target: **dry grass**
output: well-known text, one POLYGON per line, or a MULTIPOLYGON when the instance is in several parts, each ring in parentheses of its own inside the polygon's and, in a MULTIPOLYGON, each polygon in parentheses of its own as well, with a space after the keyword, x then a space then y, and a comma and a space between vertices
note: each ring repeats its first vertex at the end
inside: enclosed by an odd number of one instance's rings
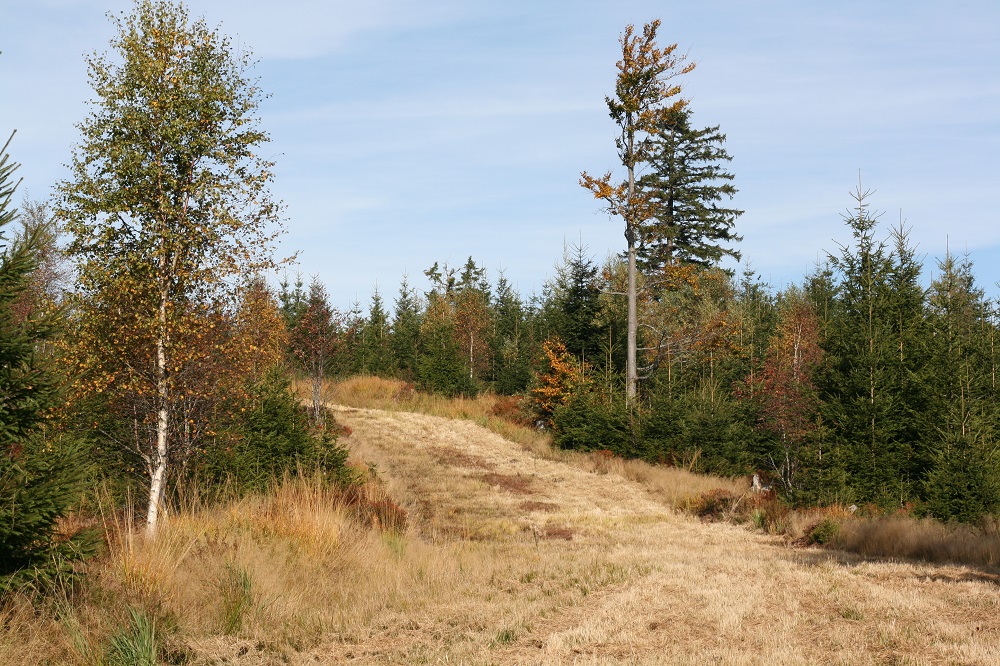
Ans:
MULTIPOLYGON (((569 464, 601 474, 613 473, 641 484, 672 506, 689 510, 702 494, 721 488, 741 496, 749 490, 749 481, 745 479, 731 479, 705 474, 695 474, 683 469, 652 465, 640 460, 627 460, 600 453, 583 453, 553 448, 549 434, 530 427, 516 398, 485 393, 473 399, 444 397, 415 391, 413 385, 403 381, 369 376, 356 376, 324 386, 324 395, 331 403, 356 408, 412 412, 452 419, 462 419, 472 421, 509 440, 521 444, 526 451, 541 458, 569 464)), ((453 448, 447 455, 465 455, 453 448)))
MULTIPOLYGON (((421 541, 445 549, 462 543, 468 563, 451 583, 464 589, 462 616, 437 608, 415 620, 420 630, 382 635, 352 646, 332 638, 318 650, 322 661, 355 660, 362 663, 701 663, 856 664, 897 663, 995 663, 999 657, 998 587, 981 572, 967 568, 870 561, 816 549, 788 549, 781 540, 725 523, 704 523, 670 510, 666 502, 683 504, 708 489, 744 498, 745 486, 668 475, 674 472, 600 456, 579 457, 572 463, 533 454, 472 424, 444 421, 416 414, 341 408, 337 417, 353 429, 351 448, 382 470, 392 493, 410 510, 421 541), (502 484, 484 483, 482 462, 509 478, 532 478, 530 497, 502 484), (480 578, 484 557, 497 567, 488 579, 480 578), (440 457, 441 447, 462 451, 467 457, 440 457)), ((801 521, 814 523, 827 514, 803 514, 801 521)))
MULTIPOLYGON (((696 506, 714 492, 734 515, 749 501, 742 483, 698 477, 597 455, 565 455, 505 439, 478 424, 472 417, 441 418, 412 412, 336 407, 336 418, 353 432, 345 441, 355 459, 372 464, 379 480, 354 493, 340 492, 307 479, 291 479, 267 495, 204 506, 195 502, 167 519, 155 544, 140 538, 126 517, 108 520, 110 552, 92 566, 89 588, 37 613, 26 601, 11 600, 0 617, 0 663, 97 664, 109 637, 123 624, 131 607, 156 616, 172 662, 196 664, 420 664, 706 664, 992 664, 1000 661, 1000 588, 987 571, 966 567, 878 561, 816 549, 789 549, 782 539, 724 522, 705 522, 671 507, 696 506)), ((818 513, 801 522, 822 520, 818 513)))
POLYGON ((716 490, 723 490, 735 496, 743 496, 749 491, 750 483, 746 478, 733 479, 707 474, 696 474, 681 468, 652 465, 640 460, 627 460, 616 457, 609 457, 598 453, 590 455, 596 472, 608 474, 614 474, 638 483, 671 506, 685 510, 691 510, 699 497, 716 490))
MULTIPOLYGON (((509 397, 485 393, 473 398, 450 398, 416 391, 413 385, 404 381, 370 376, 355 376, 338 382, 329 382, 324 387, 324 397, 331 403, 350 407, 412 412, 452 419, 470 420, 506 438, 519 443, 536 452, 549 451, 549 435, 533 428, 525 422, 516 400, 509 397)), ((303 383, 297 386, 301 396, 307 396, 303 383)))
POLYGON ((1000 565, 1000 526, 995 519, 987 519, 979 526, 956 524, 945 524, 929 519, 918 520, 910 517, 887 517, 850 520, 842 522, 838 536, 833 543, 837 548, 867 556, 874 556, 913 559, 942 563, 962 563, 996 570, 1000 565))

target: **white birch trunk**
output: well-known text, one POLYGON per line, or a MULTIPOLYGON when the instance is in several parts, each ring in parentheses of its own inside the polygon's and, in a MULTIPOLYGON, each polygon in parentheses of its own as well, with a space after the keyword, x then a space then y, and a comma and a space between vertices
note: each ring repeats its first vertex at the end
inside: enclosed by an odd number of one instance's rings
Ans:
POLYGON ((147 513, 147 538, 153 538, 156 532, 160 507, 162 502, 167 474, 168 454, 169 397, 168 378, 169 371, 167 361, 167 291, 161 288, 157 342, 156 372, 157 398, 158 402, 156 451, 152 458, 150 491, 147 513))

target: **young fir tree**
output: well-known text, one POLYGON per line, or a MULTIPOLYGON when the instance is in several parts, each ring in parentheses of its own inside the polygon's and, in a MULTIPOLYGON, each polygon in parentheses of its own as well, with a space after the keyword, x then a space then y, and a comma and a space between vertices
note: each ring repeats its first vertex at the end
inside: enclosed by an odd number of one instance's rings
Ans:
POLYGON ((361 344, 364 348, 362 355, 364 363, 361 369, 363 373, 384 377, 388 377, 396 374, 396 365, 392 352, 390 324, 383 303, 380 293, 376 287, 373 293, 368 316, 363 325, 361 344))
POLYGON ((82 554, 80 538, 59 538, 56 524, 78 498, 84 479, 84 463, 81 449, 75 444, 47 439, 44 426, 46 414, 59 403, 58 382, 38 349, 55 333, 55 311, 33 308, 27 312, 18 312, 15 306, 32 285, 32 274, 39 264, 43 230, 38 227, 17 235, 11 227, 17 216, 10 202, 16 186, 12 177, 17 165, 11 162, 7 153, 8 141, 0 152, 0 318, 0 594, 25 583, 42 582, 68 567, 68 562, 82 554))
MULTIPOLYGON (((854 196, 858 207, 845 218, 854 238, 853 245, 843 247, 839 256, 831 256, 831 264, 840 279, 837 288, 839 302, 826 332, 825 343, 829 361, 819 381, 824 405, 824 416, 844 449, 848 478, 857 499, 892 506, 913 499, 916 480, 912 473, 911 414, 906 403, 909 391, 905 375, 919 358, 907 355, 906 321, 901 324, 900 318, 921 317, 918 300, 912 293, 897 293, 905 266, 913 257, 897 255, 885 242, 876 239, 877 217, 868 209, 870 192, 859 189, 854 196)), ((901 284, 910 284, 907 277, 901 284)))
POLYGON ((649 150, 650 172, 639 179, 639 186, 647 192, 653 212, 653 219, 641 228, 639 255, 645 270, 656 270, 676 262, 692 262, 707 266, 714 264, 727 255, 739 259, 739 253, 726 245, 742 239, 734 231, 736 220, 744 211, 725 207, 722 202, 733 198, 737 191, 732 184, 734 177, 724 166, 733 159, 723 147, 726 137, 717 126, 698 130, 691 127, 691 111, 686 106, 659 117, 649 150))
POLYGON ((416 377, 417 360, 419 351, 421 322, 421 305, 415 290, 409 286, 407 279, 404 275, 401 283, 399 293, 396 300, 393 317, 391 343, 395 363, 401 376, 406 379, 412 380, 416 377))
POLYGON ((893 247, 893 264, 889 280, 888 316, 891 321, 894 348, 892 376, 896 388, 898 403, 904 406, 898 415, 897 437, 904 445, 901 462, 901 475, 904 480, 906 494, 913 498, 919 495, 919 485, 929 466, 928 433, 921 425, 920 416, 926 413, 928 405, 928 380, 935 371, 928 366, 928 347, 932 336, 927 328, 926 307, 926 291, 920 281, 923 266, 901 220, 899 226, 892 230, 890 239, 893 247))
POLYGON ((455 313, 453 307, 444 296, 432 291, 428 296, 428 306, 422 318, 420 333, 420 343, 416 368, 416 376, 418 384, 422 390, 441 394, 451 397, 460 395, 471 396, 476 394, 475 386, 469 376, 466 364, 466 352, 456 334, 455 313))
POLYGON ((548 287, 549 295, 544 314, 547 320, 550 336, 558 337, 570 352, 591 365, 604 365, 602 350, 606 344, 607 328, 602 317, 601 289, 598 268, 586 254, 586 247, 574 245, 565 251, 562 264, 557 267, 556 277, 548 287))
POLYGON ((308 297, 301 272, 297 272, 295 278, 294 283, 290 283, 287 274, 283 278, 280 283, 278 296, 282 315, 289 332, 293 330, 306 309, 308 297))
POLYGON ((949 253, 938 265, 940 275, 932 282, 928 296, 929 360, 928 365, 928 403, 917 424, 927 434, 928 464, 923 488, 929 513, 943 520, 977 521, 983 514, 995 512, 1000 506, 1000 470, 995 452, 1000 415, 997 405, 997 390, 992 370, 992 355, 995 324, 992 310, 982 290, 975 283, 971 262, 957 259, 949 253))
POLYGON ((496 392, 505 395, 513 395, 525 391, 531 379, 532 342, 527 310, 519 297, 507 280, 504 272, 500 271, 491 310, 492 314, 493 329, 491 340, 493 359, 493 369, 492 382, 496 392))

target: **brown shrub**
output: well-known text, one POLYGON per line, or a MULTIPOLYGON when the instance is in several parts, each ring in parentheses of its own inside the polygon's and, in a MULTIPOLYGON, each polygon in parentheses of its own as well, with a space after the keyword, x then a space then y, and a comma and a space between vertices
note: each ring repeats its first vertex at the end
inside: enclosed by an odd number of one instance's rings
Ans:
POLYGON ((701 518, 709 520, 729 519, 740 500, 739 496, 727 490, 717 488, 701 494, 692 504, 691 508, 694 513, 701 518))
POLYGON ((868 556, 916 559, 939 563, 960 563, 991 567, 1000 566, 1000 530, 996 519, 990 519, 977 526, 958 524, 944 524, 929 518, 919 519, 903 516, 892 516, 881 518, 867 518, 847 521, 841 526, 840 533, 831 545, 836 548, 868 556))
POLYGON ((516 396, 497 396, 492 406, 489 410, 489 414, 497 417, 519 426, 528 427, 532 425, 532 417, 528 407, 523 399, 516 396))
POLYGON ((374 483, 368 483, 363 485, 350 487, 343 491, 342 501, 352 517, 363 525, 370 526, 386 531, 393 531, 400 532, 405 531, 407 522, 407 511, 389 497, 382 485, 374 483))

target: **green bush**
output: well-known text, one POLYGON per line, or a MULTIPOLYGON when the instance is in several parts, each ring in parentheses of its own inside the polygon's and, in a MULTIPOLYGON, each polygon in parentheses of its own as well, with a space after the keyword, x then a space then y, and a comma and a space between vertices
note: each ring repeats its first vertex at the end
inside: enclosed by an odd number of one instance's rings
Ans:
POLYGON ((571 397, 567 404, 556 408, 552 418, 555 443, 562 448, 585 451, 600 450, 609 450, 618 455, 625 457, 636 457, 637 453, 632 437, 628 411, 621 402, 607 402, 594 393, 580 393, 571 397))
POLYGON ((69 535, 57 534, 57 522, 80 498, 85 478, 84 447, 76 442, 55 442, 35 437, 24 442, 16 456, 0 453, 0 592, 29 585, 42 590, 59 578, 73 573, 73 563, 92 553, 96 544, 92 534, 85 532, 69 535))
POLYGON ((841 526, 839 522, 829 518, 825 518, 807 531, 806 537, 808 544, 821 545, 831 544, 839 535, 841 526))
POLYGON ((946 439, 943 447, 937 455, 924 484, 926 496, 925 510, 939 520, 972 523, 979 521, 983 516, 996 513, 1000 507, 1000 485, 995 457, 981 444, 966 436, 957 435, 946 439))
POLYGON ((207 451, 202 466, 202 475, 216 481, 231 480, 241 492, 264 491, 272 481, 298 469, 317 470, 323 473, 331 480, 339 482, 347 481, 350 475, 346 465, 348 450, 336 444, 336 432, 332 426, 320 431, 310 429, 307 411, 291 392, 289 380, 276 370, 267 374, 264 379, 252 387, 249 403, 227 434, 228 444, 207 451))

